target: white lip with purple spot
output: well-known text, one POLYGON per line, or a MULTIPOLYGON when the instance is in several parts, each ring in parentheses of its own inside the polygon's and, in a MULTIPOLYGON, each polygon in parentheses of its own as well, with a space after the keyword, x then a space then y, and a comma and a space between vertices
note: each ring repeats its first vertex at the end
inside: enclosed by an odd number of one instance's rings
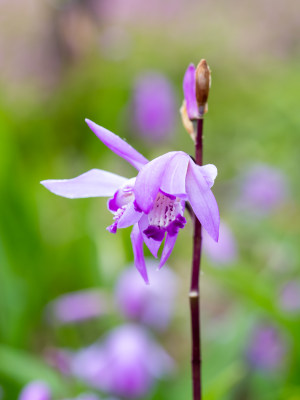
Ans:
POLYGON ((182 204, 182 200, 173 196, 171 198, 160 192, 157 195, 157 196, 154 204, 148 215, 148 219, 149 225, 147 229, 143 233, 149 238, 151 238, 157 241, 161 241, 167 231, 171 236, 176 235, 180 229, 184 228, 186 221, 183 215, 184 210, 182 204))

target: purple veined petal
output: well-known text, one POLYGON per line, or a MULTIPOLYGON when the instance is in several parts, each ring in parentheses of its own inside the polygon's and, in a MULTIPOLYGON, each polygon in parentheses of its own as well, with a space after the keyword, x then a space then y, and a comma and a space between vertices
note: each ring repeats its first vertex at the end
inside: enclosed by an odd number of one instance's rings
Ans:
POLYGON ((208 184, 201 171, 198 169, 196 164, 191 160, 189 164, 186 179, 186 189, 189 201, 198 219, 203 227, 214 240, 218 242, 219 232, 220 219, 218 207, 215 197, 210 189, 208 184))
POLYGON ((208 165, 201 166, 197 166, 197 168, 201 170, 202 174, 204 177, 210 188, 214 185, 214 182, 217 176, 218 171, 217 170, 216 166, 212 164, 206 164, 208 165))
POLYGON ((194 65, 190 64, 187 69, 184 76, 183 83, 183 88, 184 96, 186 103, 186 107, 188 115, 190 119, 197 119, 199 115, 198 111, 198 107, 196 97, 196 70, 194 65))
POLYGON ((139 226, 139 228, 142 234, 143 239, 146 245, 150 251, 152 255, 156 258, 157 258, 157 254, 159 249, 162 242, 163 241, 152 240, 154 239, 149 238, 144 234, 143 233, 149 226, 148 219, 147 215, 143 215, 138 224, 139 226))
POLYGON ((163 267, 170 255, 173 249, 177 239, 178 233, 176 235, 172 236, 171 236, 168 234, 166 235, 166 239, 164 245, 163 251, 162 252, 161 259, 159 265, 159 269, 163 267))
POLYGON ((178 152, 170 152, 156 158, 150 162, 142 168, 137 176, 134 191, 136 203, 144 213, 149 213, 154 202, 162 182, 163 176, 166 170, 167 166, 170 161, 178 152))
POLYGON ((133 225, 139 221, 143 214, 140 212, 136 211, 134 206, 134 202, 132 202, 128 204, 123 214, 119 220, 117 226, 119 228, 126 228, 132 225, 133 225))
POLYGON ((170 194, 178 196, 182 196, 186 194, 185 182, 187 170, 190 158, 186 153, 182 152, 177 152, 174 157, 170 159, 167 168, 164 173, 160 188, 164 193, 170 194))
POLYGON ((144 280, 146 284, 149 284, 149 281, 146 268, 143 250, 143 237, 140 231, 138 224, 135 224, 132 231, 130 236, 131 238, 133 248, 135 265, 137 269, 141 275, 144 280))
POLYGON ((93 169, 72 179, 52 180, 46 180, 39 182, 53 193, 60 196, 73 199, 74 198, 101 197, 108 197, 113 195, 128 179, 109 172, 97 169, 93 169))
POLYGON ((126 142, 116 135, 103 127, 100 126, 86 118, 86 122, 90 128, 103 143, 109 148, 119 156, 123 158, 136 168, 139 171, 144 165, 148 163, 148 160, 141 154, 126 142))

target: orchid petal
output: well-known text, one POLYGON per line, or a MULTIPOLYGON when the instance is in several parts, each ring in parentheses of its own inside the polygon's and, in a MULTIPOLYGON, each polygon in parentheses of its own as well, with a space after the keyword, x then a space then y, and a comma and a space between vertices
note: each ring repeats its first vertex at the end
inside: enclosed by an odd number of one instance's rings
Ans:
POLYGON ((146 245, 150 251, 152 255, 156 258, 157 258, 157 254, 159 249, 162 242, 162 241, 153 240, 152 238, 148 238, 143 232, 147 229, 149 225, 148 221, 148 217, 147 215, 143 215, 141 219, 139 221, 139 226, 140 230, 142 233, 143 239, 146 245))
POLYGON ((171 236, 168 234, 167 234, 162 253, 161 258, 159 265, 159 269, 163 267, 170 255, 173 249, 177 239, 178 234, 171 236))
POLYGON ((183 88, 184 96, 186 103, 186 107, 188 115, 190 119, 197 119, 199 115, 198 111, 198 107, 196 97, 196 70, 194 65, 190 64, 187 69, 184 76, 183 83, 183 88))
POLYGON ((116 135, 103 127, 100 126, 86 118, 86 122, 90 128, 103 143, 114 152, 119 156, 123 158, 136 168, 139 171, 142 167, 142 166, 148 163, 148 160, 136 150, 126 142, 116 135))
POLYGON ((131 238, 133 248, 135 265, 137 269, 141 275, 144 280, 146 284, 149 284, 149 281, 146 268, 143 250, 143 237, 140 231, 138 224, 135 224, 132 231, 130 236, 131 238))
POLYGON ((186 189, 189 201, 198 219, 204 228, 212 238, 216 241, 218 241, 220 219, 219 212, 216 200, 205 179, 201 171, 194 162, 190 161, 187 172, 186 181, 186 189))
POLYGON ((118 228, 126 228, 132 225, 133 225, 139 221, 143 214, 142 213, 135 210, 134 203, 132 202, 128 204, 123 214, 120 218, 117 225, 118 228))
POLYGON ((177 152, 177 154, 169 161, 168 166, 164 173, 161 185, 160 184, 160 189, 165 193, 177 196, 181 196, 186 194, 185 185, 185 180, 188 166, 190 158, 186 153, 182 152, 177 152))
POLYGON ((109 172, 97 169, 93 169, 72 179, 52 180, 46 180, 39 182, 43 185, 50 191, 55 194, 64 197, 71 198, 104 197, 112 196, 128 179, 109 172))
POLYGON ((156 158, 150 162, 142 168, 137 176, 136 181, 134 188, 134 191, 136 202, 140 209, 148 214, 156 198, 158 192, 161 185, 164 174, 167 166, 170 161, 178 152, 170 152, 156 158))
POLYGON ((216 166, 212 164, 206 164, 208 165, 201 166, 197 166, 200 171, 201 169, 202 174, 204 177, 210 188, 214 185, 214 180, 216 179, 218 171, 217 170, 216 166))

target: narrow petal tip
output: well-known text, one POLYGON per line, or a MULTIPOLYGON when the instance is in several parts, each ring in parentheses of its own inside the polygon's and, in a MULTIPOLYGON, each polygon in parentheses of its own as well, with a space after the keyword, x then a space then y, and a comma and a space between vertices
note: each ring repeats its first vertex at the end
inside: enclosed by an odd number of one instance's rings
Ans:
POLYGON ((218 229, 214 238, 215 242, 217 242, 218 244, 219 238, 219 229, 218 229))
POLYGON ((97 129, 97 124, 91 120, 87 118, 85 118, 85 122, 92 131, 96 134, 96 132, 92 129, 97 129))
POLYGON ((46 189, 50 190, 47 185, 47 180, 43 180, 43 181, 38 182, 46 188, 46 189))
POLYGON ((107 129, 103 127, 88 119, 85 119, 85 121, 89 127, 98 138, 112 151, 116 154, 124 159, 132 165, 139 171, 144 165, 148 163, 148 160, 141 154, 131 146, 124 140, 118 136, 107 129))
POLYGON ((218 243, 219 239, 220 223, 220 216, 218 208, 215 211, 213 218, 213 224, 209 227, 207 226, 206 228, 204 225, 204 228, 216 243, 218 243))

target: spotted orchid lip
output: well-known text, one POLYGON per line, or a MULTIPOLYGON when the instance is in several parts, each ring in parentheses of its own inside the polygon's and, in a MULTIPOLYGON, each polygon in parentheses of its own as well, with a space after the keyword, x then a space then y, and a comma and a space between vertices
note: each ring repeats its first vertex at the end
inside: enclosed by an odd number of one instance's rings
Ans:
POLYGON ((148 239, 152 239, 156 241, 161 242, 164 238, 166 230, 164 227, 161 227, 153 225, 149 225, 148 228, 143 231, 143 232, 147 237, 148 239))
POLYGON ((156 241, 161 241, 164 239, 165 233, 167 233, 171 236, 174 236, 178 234, 179 230, 179 229, 183 229, 186 223, 186 220, 182 215, 178 214, 174 220, 170 222, 168 226, 166 227, 157 226, 153 225, 149 225, 148 228, 143 231, 144 234, 150 239, 150 238, 156 241))
POLYGON ((156 198, 155 202, 151 210, 148 215, 149 226, 142 232, 146 235, 148 239, 152 239, 156 241, 162 241, 164 237, 166 232, 171 236, 175 236, 178 232, 180 228, 183 228, 186 222, 185 218, 183 216, 184 209, 182 205, 181 200, 175 196, 171 195, 171 196, 166 195, 159 191, 156 198))

